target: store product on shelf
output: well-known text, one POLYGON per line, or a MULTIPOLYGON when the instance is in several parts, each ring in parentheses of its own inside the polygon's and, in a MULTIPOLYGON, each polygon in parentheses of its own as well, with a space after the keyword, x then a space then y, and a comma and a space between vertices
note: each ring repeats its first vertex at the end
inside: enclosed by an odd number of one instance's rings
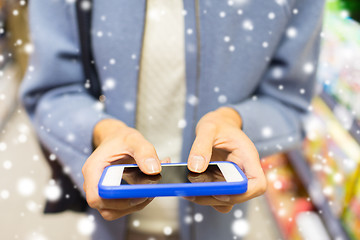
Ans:
POLYGON ((318 71, 318 78, 325 91, 336 98, 340 103, 347 107, 354 116, 360 121, 360 53, 360 24, 349 18, 343 18, 339 17, 339 14, 328 12, 324 21, 322 49, 318 71))
POLYGON ((269 203, 272 212, 282 234, 285 239, 291 239, 298 240, 305 239, 302 233, 304 232, 313 231, 314 236, 321 236, 322 232, 327 232, 323 225, 318 231, 314 231, 303 226, 299 229, 299 225, 296 220, 299 215, 306 212, 310 212, 313 214, 318 215, 314 210, 314 208, 306 192, 294 172, 285 155, 278 154, 262 160, 262 165, 268 180, 268 188, 266 193, 266 197, 269 203))
POLYGON ((313 100, 312 107, 313 107, 312 114, 307 118, 305 126, 306 130, 306 138, 303 146, 303 150, 311 169, 316 175, 322 186, 323 193, 327 198, 334 214, 339 218, 350 198, 357 174, 356 170, 360 163, 360 146, 338 121, 326 104, 318 97, 313 100))
MULTIPOLYGON (((352 239, 360 239, 360 178, 358 178, 357 177, 355 187, 351 190, 353 190, 353 193, 350 200, 348 205, 344 210, 344 212, 342 218, 344 225, 345 229, 346 229, 352 239)), ((356 176, 360 176, 360 168, 358 168, 358 175, 356 176)))

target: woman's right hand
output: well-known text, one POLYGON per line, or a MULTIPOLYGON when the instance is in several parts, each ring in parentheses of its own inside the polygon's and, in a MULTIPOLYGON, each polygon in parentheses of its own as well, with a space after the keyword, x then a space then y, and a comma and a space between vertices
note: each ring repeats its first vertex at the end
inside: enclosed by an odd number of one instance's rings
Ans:
POLYGON ((98 210, 104 219, 111 221, 131 213, 142 209, 151 202, 153 198, 116 199, 104 199, 99 196, 98 191, 98 183, 105 167, 114 164, 127 164, 136 163, 142 172, 149 175, 155 175, 161 173, 161 168, 160 161, 153 145, 146 140, 138 130, 129 127, 121 121, 112 119, 106 119, 99 122, 95 127, 93 133, 93 142, 96 149, 86 161, 82 169, 84 179, 84 183, 83 187, 86 194, 86 199, 90 207, 98 210))

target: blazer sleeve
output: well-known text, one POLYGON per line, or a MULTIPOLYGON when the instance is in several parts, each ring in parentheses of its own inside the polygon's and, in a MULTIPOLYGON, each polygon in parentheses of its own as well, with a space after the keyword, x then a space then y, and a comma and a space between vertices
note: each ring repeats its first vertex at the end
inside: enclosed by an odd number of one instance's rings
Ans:
POLYGON ((240 115, 243 121, 243 130, 255 144, 259 152, 261 157, 263 157, 280 151, 284 151, 299 145, 303 138, 302 121, 304 115, 308 112, 315 89, 316 75, 316 68, 319 54, 324 2, 323 0, 304 0, 296 2, 293 9, 297 9, 297 14, 291 13, 292 17, 290 18, 286 29, 278 47, 270 61, 269 67, 264 75, 254 97, 239 103, 231 105, 240 115))
POLYGON ((30 1, 29 8, 29 18, 32 42, 34 46, 34 51, 31 55, 27 73, 20 90, 21 100, 31 119, 42 144, 52 153, 52 159, 58 159, 69 174, 75 184, 82 190, 83 178, 81 171, 83 164, 92 151, 92 132, 96 123, 102 119, 112 117, 104 113, 102 103, 90 95, 84 84, 85 79, 80 59, 77 29, 75 3, 68 3, 64 0, 53 1, 43 0, 30 1))

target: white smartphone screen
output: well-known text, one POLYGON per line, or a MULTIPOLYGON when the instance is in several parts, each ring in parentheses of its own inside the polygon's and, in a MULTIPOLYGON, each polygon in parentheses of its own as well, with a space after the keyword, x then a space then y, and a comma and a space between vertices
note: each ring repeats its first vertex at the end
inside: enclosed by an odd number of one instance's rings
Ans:
POLYGON ((225 178, 222 173, 218 166, 210 164, 205 172, 201 173, 194 173, 188 170, 186 165, 178 166, 180 165, 163 165, 161 173, 157 175, 147 175, 141 172, 141 170, 137 167, 125 167, 123 173, 121 181, 121 185, 134 184, 164 184, 183 183, 206 182, 226 182, 225 178))

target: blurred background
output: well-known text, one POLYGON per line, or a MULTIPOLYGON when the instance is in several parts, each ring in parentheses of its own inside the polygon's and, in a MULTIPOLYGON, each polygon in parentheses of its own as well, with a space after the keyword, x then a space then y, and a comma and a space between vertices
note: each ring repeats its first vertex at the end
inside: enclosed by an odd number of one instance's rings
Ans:
MULTIPOLYGON (((301 149, 269 157, 262 161, 269 182, 269 186, 265 195, 251 201, 249 215, 246 220, 241 212, 235 212, 232 229, 235 239, 243 236, 247 239, 314 239, 319 240, 334 239, 339 240, 360 239, 360 24, 360 0, 328 0, 322 34, 322 48, 318 71, 317 95, 310 106, 311 114, 306 120, 306 138, 301 149)), ((18 87, 27 68, 31 71, 32 66, 27 66, 27 59, 34 49, 28 37, 27 18, 27 0, 0 0, 0 227, 0 239, 88 239, 95 226, 91 217, 83 213, 68 212, 44 215, 43 211, 46 200, 55 201, 60 197, 61 191, 51 178, 50 169, 37 142, 32 128, 26 115, 17 98, 18 87)), ((293 15, 298 11, 293 8, 293 15)), ((193 222, 199 221, 198 216, 193 222)))

